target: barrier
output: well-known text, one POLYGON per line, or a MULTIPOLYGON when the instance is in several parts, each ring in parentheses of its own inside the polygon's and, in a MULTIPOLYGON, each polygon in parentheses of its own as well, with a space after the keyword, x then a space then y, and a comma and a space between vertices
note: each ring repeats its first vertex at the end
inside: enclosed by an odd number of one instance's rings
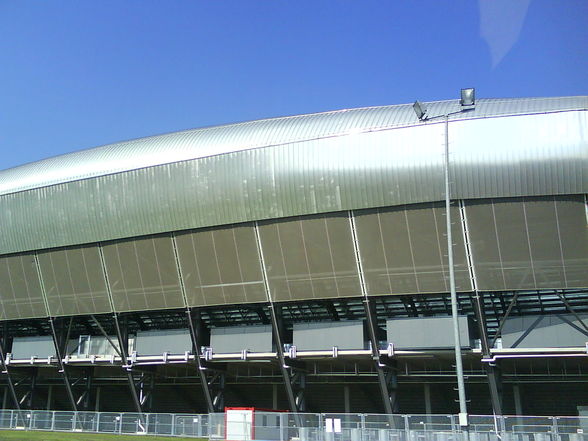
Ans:
MULTIPOLYGON (((253 434, 246 440, 281 441, 588 441, 588 417, 485 416, 481 415, 470 415, 467 430, 459 426, 457 415, 407 415, 312 413, 295 414, 291 413, 256 412, 255 420, 244 419, 242 433, 253 434)), ((225 440, 225 413, 206 414, 83 412, 34 410, 0 410, 0 429, 100 433, 150 435, 207 438, 211 440, 225 440)))

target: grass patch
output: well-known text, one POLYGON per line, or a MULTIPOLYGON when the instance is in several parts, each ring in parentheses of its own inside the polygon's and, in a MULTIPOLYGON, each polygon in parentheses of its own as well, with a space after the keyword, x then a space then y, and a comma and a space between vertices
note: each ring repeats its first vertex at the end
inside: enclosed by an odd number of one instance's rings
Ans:
POLYGON ((105 434, 83 433, 55 432, 11 430, 0 430, 0 441, 15 441, 136 441, 142 439, 146 441, 207 441, 207 438, 191 438, 167 437, 144 435, 119 435, 105 434))

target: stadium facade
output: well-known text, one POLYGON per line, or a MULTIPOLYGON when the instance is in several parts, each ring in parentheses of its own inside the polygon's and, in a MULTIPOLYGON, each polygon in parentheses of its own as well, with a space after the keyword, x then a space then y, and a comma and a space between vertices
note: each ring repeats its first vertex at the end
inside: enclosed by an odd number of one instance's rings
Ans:
POLYGON ((0 304, 3 407, 199 412, 221 410, 226 405, 316 411, 451 413, 457 410, 448 276, 444 197, 444 121, 434 116, 448 115, 452 231, 462 350, 470 413, 575 415, 588 403, 588 96, 526 99, 482 99, 465 112, 458 101, 426 102, 430 119, 420 122, 410 105, 372 107, 264 120, 164 134, 62 155, 0 172, 0 304))

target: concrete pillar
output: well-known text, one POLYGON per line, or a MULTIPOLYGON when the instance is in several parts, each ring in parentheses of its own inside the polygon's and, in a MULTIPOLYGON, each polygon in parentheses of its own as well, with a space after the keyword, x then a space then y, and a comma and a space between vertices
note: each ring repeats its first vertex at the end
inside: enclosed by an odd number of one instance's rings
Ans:
POLYGON ((100 405, 101 391, 101 387, 97 387, 96 390, 96 396, 95 407, 95 411, 98 412, 100 411, 100 405))
POLYGON ((345 413, 349 413, 351 412, 350 407, 350 389, 349 385, 345 385, 344 388, 344 409, 345 413))
POLYGON ((52 406, 53 387, 54 386, 50 385, 48 387, 47 399, 46 406, 46 410, 51 410, 52 406))
POLYGON ((513 390, 515 406, 515 413, 518 415, 523 415, 523 410, 521 396, 520 386, 518 384, 514 384, 516 385, 513 385, 513 390))
POLYGON ((432 414, 431 394, 430 385, 429 383, 424 383, 423 385, 424 393, 425 409, 425 413, 429 415, 432 414))

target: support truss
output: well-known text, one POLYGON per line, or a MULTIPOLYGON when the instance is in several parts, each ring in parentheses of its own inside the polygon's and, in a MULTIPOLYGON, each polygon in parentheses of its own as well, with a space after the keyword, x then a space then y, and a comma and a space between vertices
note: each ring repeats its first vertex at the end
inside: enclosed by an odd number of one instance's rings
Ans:
POLYGON ((281 373, 283 378, 290 409, 293 412, 306 412, 306 406, 305 391, 306 385, 306 372, 304 364, 293 359, 293 356, 286 358, 284 351, 283 336, 283 323, 281 306, 271 302, 269 305, 270 316, 273 332, 273 337, 281 373))
POLYGON ((217 365, 201 359, 202 351, 202 329, 200 311, 193 308, 187 308, 186 313, 195 361, 207 407, 209 413, 215 412, 219 412, 224 410, 225 370, 223 365, 217 365))
POLYGON ((398 412, 397 387, 397 371, 395 361, 386 356, 380 355, 379 345, 376 310, 373 303, 369 296, 364 296, 364 306, 367 319, 368 331, 370 339, 370 344, 372 352, 372 357, 377 375, 385 413, 390 414, 398 412))
MULTIPOLYGON (((502 415, 502 391, 501 370, 498 361, 490 363, 483 363, 485 371, 487 376, 492 406, 494 415, 502 415)), ((487 324, 484 310, 483 299, 480 293, 476 292, 473 297, 472 302, 478 327, 479 334, 481 342, 482 354, 482 359, 492 359, 491 349, 492 347, 489 342, 487 324)))
POLYGON ((63 379, 70 405, 73 411, 77 411, 77 400, 75 399, 69 374, 68 369, 63 362, 73 318, 69 322, 67 329, 65 328, 63 319, 58 320, 52 317, 50 317, 49 322, 51 330, 59 371, 63 379), (59 327, 59 332, 56 328, 59 327), (59 322, 56 324, 56 320, 59 322))
POLYGON ((17 410, 21 409, 19 400, 16 392, 15 383, 11 373, 6 363, 6 343, 7 337, 6 326, 4 326, 3 331, 2 339, 0 341, 0 360, 2 372, 2 376, 6 377, 10 395, 13 401, 14 405, 17 410))

